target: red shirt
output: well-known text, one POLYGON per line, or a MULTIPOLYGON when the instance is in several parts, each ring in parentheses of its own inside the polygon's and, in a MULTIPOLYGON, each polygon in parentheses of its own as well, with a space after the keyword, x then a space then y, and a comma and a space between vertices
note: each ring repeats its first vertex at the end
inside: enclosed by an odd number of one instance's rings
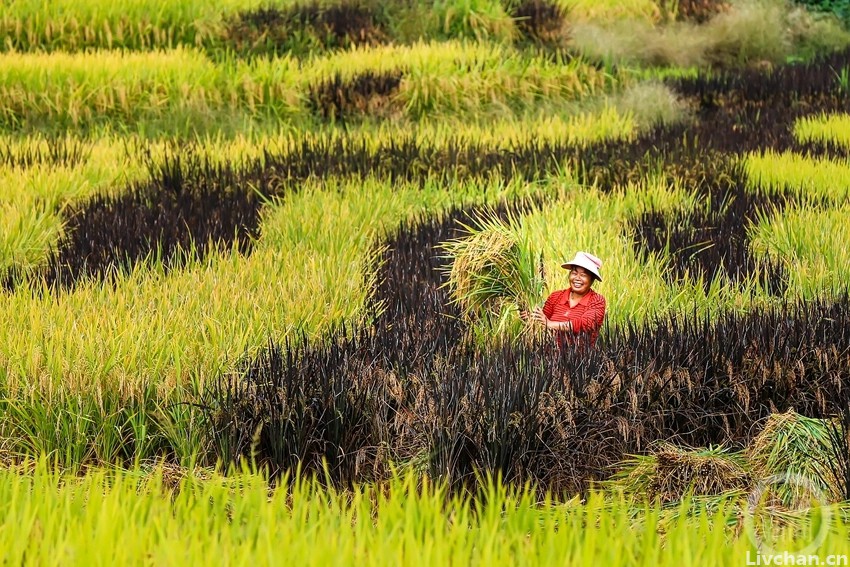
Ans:
POLYGON ((547 318, 555 322, 562 322, 571 321, 573 332, 563 331, 557 333, 557 339, 559 346, 563 346, 565 341, 572 343, 580 336, 588 337, 591 347, 595 344, 604 319, 606 304, 604 297, 591 289, 580 300, 574 307, 570 307, 571 289, 564 289, 552 293, 547 299, 542 310, 547 318))

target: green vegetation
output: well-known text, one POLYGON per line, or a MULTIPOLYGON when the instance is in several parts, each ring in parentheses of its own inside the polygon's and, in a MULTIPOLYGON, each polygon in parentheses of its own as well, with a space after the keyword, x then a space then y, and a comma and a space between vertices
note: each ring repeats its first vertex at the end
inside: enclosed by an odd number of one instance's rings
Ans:
POLYGON ((310 87, 334 76, 346 81, 366 70, 403 73, 397 92, 389 93, 391 110, 403 118, 418 119, 425 115, 462 115, 510 110, 518 113, 540 103, 560 108, 579 97, 602 93, 610 81, 609 77, 577 60, 559 65, 539 56, 527 57, 496 44, 446 42, 397 47, 362 48, 335 55, 316 56, 302 65, 291 58, 214 64, 197 50, 180 48, 162 52, 129 53, 112 51, 78 54, 3 54, 0 91, 5 101, 0 125, 8 130, 54 130, 100 126, 185 133, 209 131, 217 121, 249 127, 252 122, 303 125, 312 122, 307 100, 310 87))
MULTIPOLYGON (((828 495, 827 507, 811 507, 800 491, 770 492, 757 529, 780 528, 772 542, 795 551, 826 525, 819 553, 848 553, 847 502, 850 492, 847 402, 847 294, 850 277, 850 122, 846 113, 850 35, 838 20, 780 0, 691 3, 647 0, 276 2, 133 2, 12 0, 0 6, 0 507, 0 546, 11 564, 244 562, 369 563, 603 563, 743 562, 756 545, 746 535, 747 497, 775 475, 798 475, 828 495), (561 263, 579 249, 601 256, 608 313, 598 349, 583 359, 542 360, 518 314, 567 284, 561 263), (257 226, 225 221, 239 201, 257 226), (209 232, 193 233, 188 215, 203 217, 209 232)), ((840 2, 814 6, 841 16, 840 2)))
MULTIPOLYGON (((249 560, 264 565, 293 560, 306 565, 345 564, 385 564, 387 559, 414 565, 483 562, 496 565, 605 562, 611 565, 655 565, 686 561, 709 561, 715 564, 738 562, 757 549, 743 532, 733 536, 736 519, 733 506, 723 506, 709 518, 699 513, 702 505, 694 502, 695 516, 688 516, 688 504, 666 510, 657 505, 634 507, 622 499, 609 499, 596 492, 583 501, 539 504, 531 493, 493 484, 478 498, 447 497, 444 486, 406 476, 395 479, 384 487, 365 487, 343 494, 305 481, 288 490, 269 491, 260 476, 241 475, 228 479, 175 479, 169 470, 158 469, 149 474, 91 472, 79 481, 37 468, 32 477, 0 472, 0 491, 6 526, 0 539, 9 562, 62 563, 66 562, 176 565, 201 560, 217 565, 249 560)), ((836 521, 818 552, 848 553, 846 523, 836 521)), ((796 533, 805 535, 809 528, 800 528, 796 533)))

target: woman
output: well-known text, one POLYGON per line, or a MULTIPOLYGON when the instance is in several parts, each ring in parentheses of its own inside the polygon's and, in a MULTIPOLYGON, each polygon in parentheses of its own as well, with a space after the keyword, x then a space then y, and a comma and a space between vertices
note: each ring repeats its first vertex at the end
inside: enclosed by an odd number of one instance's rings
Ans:
POLYGON ((602 261, 594 255, 584 252, 578 252, 574 259, 561 265, 564 269, 569 269, 569 288, 553 292, 547 299, 543 307, 536 307, 531 314, 532 320, 538 322, 548 330, 554 332, 559 346, 587 341, 591 347, 595 344, 605 316, 606 304, 604 297, 590 288, 596 280, 603 281, 600 273, 602 261))

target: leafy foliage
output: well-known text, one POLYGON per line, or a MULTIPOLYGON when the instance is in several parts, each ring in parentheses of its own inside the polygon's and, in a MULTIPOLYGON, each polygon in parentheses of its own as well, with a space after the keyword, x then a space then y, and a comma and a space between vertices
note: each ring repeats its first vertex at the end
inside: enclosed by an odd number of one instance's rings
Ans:
POLYGON ((823 12, 832 13, 846 22, 850 17, 850 1, 846 0, 793 0, 798 4, 803 5, 810 9, 823 12))

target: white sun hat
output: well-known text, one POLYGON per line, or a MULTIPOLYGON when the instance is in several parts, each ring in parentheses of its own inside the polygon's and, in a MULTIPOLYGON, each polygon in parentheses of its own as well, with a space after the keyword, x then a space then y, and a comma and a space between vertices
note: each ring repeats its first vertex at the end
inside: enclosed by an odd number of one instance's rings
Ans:
POLYGON ((561 265, 564 268, 569 268, 572 266, 578 266, 590 271, 599 281, 603 281, 600 272, 602 265, 602 261, 597 257, 587 252, 579 251, 573 259, 561 265))

